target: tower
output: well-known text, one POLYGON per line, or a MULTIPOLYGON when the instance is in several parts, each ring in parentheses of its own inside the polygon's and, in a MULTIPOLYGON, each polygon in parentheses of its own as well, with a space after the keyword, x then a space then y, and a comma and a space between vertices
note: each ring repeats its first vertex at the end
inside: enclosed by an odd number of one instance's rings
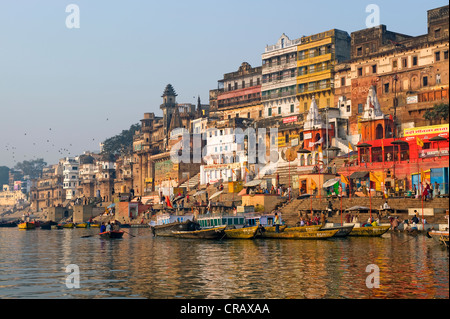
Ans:
POLYGON ((176 97, 177 95, 174 89, 171 84, 167 84, 162 96, 163 100, 163 104, 160 105, 161 110, 162 108, 163 114, 163 123, 164 129, 165 143, 163 144, 167 145, 167 137, 169 133, 170 125, 172 117, 173 114, 176 107, 176 97))

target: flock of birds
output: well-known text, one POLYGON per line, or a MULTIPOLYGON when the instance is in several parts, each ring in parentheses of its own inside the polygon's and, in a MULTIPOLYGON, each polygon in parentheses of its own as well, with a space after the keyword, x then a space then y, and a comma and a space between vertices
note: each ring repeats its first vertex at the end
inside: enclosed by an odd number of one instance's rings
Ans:
MULTIPOLYGON (((39 147, 39 150, 42 152, 43 149, 48 148, 44 151, 47 153, 60 153, 61 157, 70 156, 71 152, 69 148, 73 146, 70 143, 69 146, 65 145, 62 147, 56 148, 55 143, 51 138, 47 138, 41 143, 32 142, 33 146, 39 147)), ((13 161, 15 165, 23 160, 23 161, 28 160, 35 160, 39 158, 36 155, 27 157, 25 153, 22 160, 17 153, 17 149, 18 151, 17 145, 7 142, 4 149, 6 153, 10 153, 13 161)), ((55 132, 50 127, 48 132, 51 134, 55 132)), ((24 132, 24 136, 27 136, 27 132, 24 132)), ((95 141, 95 138, 92 138, 92 141, 95 141)), ((106 121, 110 120, 107 117, 106 121)), ((1 167, 1 162, 0 165, 1 167)))

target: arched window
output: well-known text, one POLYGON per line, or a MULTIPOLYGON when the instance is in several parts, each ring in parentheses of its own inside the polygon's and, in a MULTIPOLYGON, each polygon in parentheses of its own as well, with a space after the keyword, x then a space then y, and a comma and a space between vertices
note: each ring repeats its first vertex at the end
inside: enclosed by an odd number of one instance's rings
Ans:
POLYGON ((383 133, 383 128, 381 124, 378 124, 376 127, 376 139, 382 139, 384 138, 383 133))

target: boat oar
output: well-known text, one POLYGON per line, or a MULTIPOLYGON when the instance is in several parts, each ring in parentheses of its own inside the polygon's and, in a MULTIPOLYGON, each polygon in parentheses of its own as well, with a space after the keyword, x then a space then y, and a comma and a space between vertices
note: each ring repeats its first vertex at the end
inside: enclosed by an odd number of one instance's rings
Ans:
POLYGON ((128 232, 122 230, 123 232, 128 234, 129 235, 133 237, 137 237, 136 236, 131 234, 128 232))

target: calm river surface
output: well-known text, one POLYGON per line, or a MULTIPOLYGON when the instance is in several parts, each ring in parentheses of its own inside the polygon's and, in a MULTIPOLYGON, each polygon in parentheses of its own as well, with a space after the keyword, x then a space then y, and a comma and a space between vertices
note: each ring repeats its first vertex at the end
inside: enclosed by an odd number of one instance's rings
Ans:
POLYGON ((314 298, 392 298, 411 299, 449 298, 449 255, 447 250, 425 236, 412 237, 404 234, 385 234, 380 238, 340 238, 324 240, 231 240, 215 241, 152 237, 150 229, 146 228, 125 229, 126 233, 122 239, 106 240, 98 238, 96 229, 22 230, 15 228, 0 228, 0 298, 145 298, 149 299, 206 298, 234 299, 241 298, 293 299, 314 298), (370 263, 379 267, 380 288, 370 288, 366 287, 366 279, 371 273, 365 270, 370 263), (65 279, 72 273, 65 270, 70 263, 79 266, 79 288, 67 288, 65 279), (81 238, 88 235, 93 237, 81 238))

